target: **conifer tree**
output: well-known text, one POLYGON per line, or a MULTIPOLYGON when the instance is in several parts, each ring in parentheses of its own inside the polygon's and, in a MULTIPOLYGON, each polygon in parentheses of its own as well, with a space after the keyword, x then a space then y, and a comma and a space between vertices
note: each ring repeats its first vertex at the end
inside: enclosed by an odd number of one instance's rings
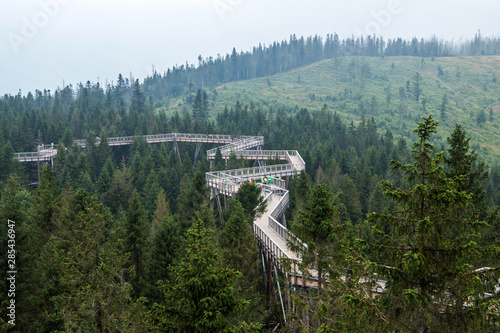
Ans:
POLYGON ((138 298, 141 294, 145 277, 145 257, 147 253, 147 241, 149 233, 149 229, 146 220, 146 215, 138 193, 135 188, 129 201, 124 228, 124 251, 129 257, 129 263, 128 267, 133 268, 133 272, 131 278, 133 290, 133 297, 138 298))
POLYGON ((133 84, 132 97, 131 110, 137 112, 137 114, 141 114, 144 113, 145 109, 145 97, 140 87, 139 81, 137 78, 133 84))
POLYGON ((104 197, 106 193, 109 189, 113 180, 115 170, 111 157, 108 157, 102 169, 101 170, 99 177, 96 183, 96 189, 99 196, 104 197))
POLYGON ((115 170, 112 182, 105 196, 105 202, 110 208, 113 213, 115 213, 121 208, 125 210, 128 208, 128 201, 131 195, 133 187, 130 172, 125 163, 125 159, 122 159, 121 165, 120 169, 115 170))
POLYGON ((328 305, 330 298, 338 297, 339 290, 344 289, 341 279, 345 277, 346 255, 347 240, 345 230, 348 225, 340 220, 338 209, 334 204, 334 198, 329 188, 324 184, 316 184, 312 190, 308 201, 298 212, 293 224, 292 234, 304 243, 299 243, 289 238, 288 245, 291 249, 300 253, 301 260, 297 267, 304 279, 317 282, 317 288, 312 289, 310 294, 295 293, 292 297, 297 307, 297 311, 291 314, 293 322, 307 330, 314 331, 319 329, 327 320, 325 314, 331 315, 339 310, 328 305))
POLYGON ((267 205, 264 201, 264 199, 261 195, 262 189, 260 186, 246 182, 239 188, 238 192, 234 195, 234 199, 240 202, 243 209, 244 213, 248 218, 248 222, 251 224, 257 218, 265 211, 267 205))
POLYGON ((479 218, 485 218, 486 212, 484 180, 488 179, 488 173, 484 162, 478 163, 476 150, 470 150, 470 138, 466 138, 466 132, 460 124, 456 124, 455 129, 447 141, 450 146, 448 153, 444 160, 449 169, 447 172, 449 177, 464 177, 459 180, 458 190, 472 194, 472 199, 474 215, 479 215, 479 218))
POLYGON ((186 255, 179 264, 173 268, 173 282, 165 281, 159 286, 165 297, 164 302, 154 304, 152 319, 159 330, 165 331, 186 332, 216 332, 233 331, 235 327, 234 318, 242 312, 245 301, 237 298, 234 288, 240 273, 232 269, 221 267, 219 255, 214 247, 210 229, 205 228, 203 220, 197 220, 188 231, 189 242, 186 255))
POLYGON ((47 241, 54 229, 54 217, 58 211, 60 196, 60 190, 53 173, 52 168, 49 164, 43 166, 41 173, 40 183, 37 189, 33 204, 30 213, 30 217, 34 234, 39 239, 38 244, 41 245, 47 241))
POLYGON ((150 257, 147 263, 147 267, 146 284, 144 289, 144 293, 147 298, 153 302, 158 302, 164 298, 158 287, 158 282, 163 280, 166 284, 168 281, 172 281, 171 270, 171 265, 174 265, 182 256, 185 247, 183 235, 181 233, 181 228, 177 220, 172 216, 165 216, 151 238, 151 246, 150 257))
POLYGON ((437 132, 437 122, 430 116, 418 123, 418 128, 414 131, 419 137, 413 148, 413 163, 404 165, 400 162, 391 161, 392 170, 403 174, 407 187, 397 187, 388 181, 384 181, 385 192, 396 204, 396 211, 391 215, 376 213, 368 214, 368 221, 374 225, 373 230, 379 241, 371 244, 371 248, 384 260, 380 262, 368 262, 378 278, 386 280, 382 294, 375 299, 381 314, 375 322, 380 324, 377 330, 430 332, 465 331, 471 330, 482 331, 492 329, 498 319, 498 295, 485 299, 485 292, 492 292, 499 278, 496 268, 477 271, 476 261, 487 251, 498 253, 496 248, 481 248, 477 243, 479 229, 488 226, 477 220, 468 208, 472 201, 472 195, 460 189, 464 179, 463 175, 448 175, 443 168, 444 153, 435 153, 435 148, 430 142, 431 135, 437 132))
POLYGON ((193 219, 196 215, 196 213, 202 205, 204 203, 208 202, 208 187, 206 186, 204 174, 197 170, 191 178, 188 174, 182 177, 180 194, 178 198, 178 208, 177 206, 178 217, 183 229, 183 233, 188 229, 193 222, 193 219))
POLYGON ((170 210, 168 202, 166 200, 166 195, 164 190, 160 189, 156 199, 155 209, 152 217, 151 226, 150 239, 153 238, 163 221, 170 216, 170 210))
POLYGON ((122 331, 128 330, 138 324, 127 321, 130 301, 130 285, 123 280, 123 270, 124 258, 118 254, 116 249, 118 244, 112 243, 111 238, 107 237, 108 232, 106 226, 111 224, 111 215, 98 201, 96 196, 92 196, 79 189, 72 200, 71 212, 60 218, 56 237, 51 238, 44 252, 44 259, 51 267, 59 272, 59 280, 58 293, 52 297, 54 304, 54 312, 50 318, 60 320, 65 331, 82 331, 89 332, 122 331))
POLYGON ((238 319, 238 322, 264 322, 267 316, 265 297, 262 291, 265 285, 262 270, 262 265, 259 256, 259 252, 254 239, 254 233, 251 226, 248 222, 250 218, 245 212, 241 204, 238 200, 232 199, 229 203, 229 215, 219 234, 219 243, 221 250, 221 254, 224 266, 234 269, 242 273, 240 281, 236 287, 236 291, 239 298, 247 299, 249 303, 247 308, 238 319))
MULTIPOLYGON (((18 271, 16 285, 17 292, 15 299, 18 308, 27 303, 28 296, 19 292, 24 289, 24 284, 28 282, 27 268, 24 264, 24 259, 25 255, 24 250, 28 248, 26 241, 27 216, 26 209, 30 199, 29 193, 20 186, 12 174, 7 180, 5 185, 2 190, 0 204, 0 250, 3 255, 0 259, 0 269, 4 278, 0 281, 0 329, 7 331, 6 326, 3 328, 2 323, 11 319, 7 316, 9 303, 9 299, 12 299, 12 294, 9 298, 9 291, 10 287, 6 275, 8 271, 18 271), (11 264, 15 265, 15 268, 11 267, 11 264)), ((17 315, 17 324, 22 316, 22 314, 17 315)))

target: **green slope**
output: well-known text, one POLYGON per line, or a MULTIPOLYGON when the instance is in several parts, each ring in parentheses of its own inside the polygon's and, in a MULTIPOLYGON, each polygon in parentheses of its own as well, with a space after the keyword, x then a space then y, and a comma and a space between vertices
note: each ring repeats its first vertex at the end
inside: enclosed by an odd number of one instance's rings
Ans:
MULTIPOLYGON (((500 56, 480 56, 472 57, 429 58, 407 57, 346 57, 326 60, 288 72, 268 77, 230 83, 216 87, 217 95, 210 91, 208 95, 215 98, 210 108, 213 115, 223 110, 224 106, 233 106, 238 99, 243 105, 249 105, 251 101, 257 106, 266 109, 284 107, 291 112, 304 107, 311 111, 319 110, 326 104, 330 111, 339 113, 345 120, 358 122, 362 115, 369 118, 374 117, 381 131, 389 130, 397 136, 413 137, 412 131, 415 127, 415 121, 420 120, 422 116, 432 113, 437 119, 441 120, 440 109, 443 97, 446 93, 448 102, 445 121, 441 121, 440 131, 436 144, 440 145, 453 129, 455 122, 459 122, 472 138, 472 144, 482 158, 490 163, 500 163, 499 153, 500 147, 500 56), (417 71, 421 76, 422 98, 426 102, 424 110, 421 102, 419 112, 417 103, 412 96, 407 97, 399 91, 406 92, 407 80, 412 87, 417 71), (477 121, 479 113, 483 111, 486 121, 479 126, 477 121), (490 122, 490 108, 493 117, 490 122), (439 76, 439 66, 443 72, 439 76)), ((168 111, 191 109, 190 105, 178 101, 168 111)))

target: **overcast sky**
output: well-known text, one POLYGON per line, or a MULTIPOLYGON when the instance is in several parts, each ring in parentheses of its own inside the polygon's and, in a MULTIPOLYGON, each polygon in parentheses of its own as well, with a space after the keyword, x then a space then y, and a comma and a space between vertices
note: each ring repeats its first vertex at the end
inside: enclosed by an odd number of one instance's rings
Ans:
POLYGON ((75 84, 88 81, 105 83, 115 81, 120 72, 127 78, 131 74, 141 80, 151 72, 153 64, 158 72, 163 72, 175 65, 197 62, 198 55, 205 57, 229 54, 234 46, 237 51, 249 51, 254 46, 285 40, 292 34, 299 36, 319 35, 324 38, 326 34, 337 32, 341 39, 353 35, 377 33, 387 39, 400 36, 406 38, 436 36, 440 38, 458 40, 471 38, 479 29, 484 36, 498 36, 500 32, 500 1, 493 0, 324 0, 142 0, 0 0, 0 94, 17 94, 20 88, 23 95, 29 91, 48 89, 54 90, 64 84, 75 84))

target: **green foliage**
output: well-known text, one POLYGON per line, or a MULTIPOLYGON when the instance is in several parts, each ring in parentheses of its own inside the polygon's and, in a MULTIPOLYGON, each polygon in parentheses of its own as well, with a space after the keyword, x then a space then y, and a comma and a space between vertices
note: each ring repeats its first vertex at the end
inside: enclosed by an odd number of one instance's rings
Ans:
MULTIPOLYGON (((104 198, 104 202, 110 207, 112 212, 115 213, 121 209, 127 210, 128 206, 128 201, 131 196, 133 187, 130 172, 125 163, 125 161, 123 158, 120 169, 115 170, 111 184, 108 191, 106 193, 104 198)), ((109 173, 111 169, 109 163, 108 165, 106 173, 109 173)), ((104 189, 105 186, 101 186, 101 190, 104 189)), ((106 181, 103 179, 103 183, 106 181)), ((98 185, 102 185, 99 182, 98 185)), ((105 178, 107 176, 102 176, 105 178)))
POLYGON ((79 202, 74 206, 79 208, 74 212, 74 220, 59 221, 61 224, 56 237, 52 237, 47 244, 43 258, 46 262, 51 264, 52 269, 59 269, 59 281, 58 292, 52 299, 54 303, 54 313, 50 316, 54 320, 60 320, 65 331, 83 331, 87 332, 122 331, 130 328, 130 323, 125 320, 128 310, 125 306, 130 298, 129 285, 123 281, 123 270, 124 258, 120 256, 116 249, 117 244, 111 242, 106 235, 106 226, 110 223, 111 215, 98 201, 96 197, 76 192, 75 197, 79 202))
POLYGON ((254 234, 250 224, 248 223, 249 217, 245 212, 240 202, 233 198, 229 203, 229 216, 226 223, 223 225, 218 237, 221 250, 221 256, 225 266, 236 270, 242 273, 241 277, 238 284, 235 289, 239 298, 248 300, 248 305, 244 311, 236 321, 240 324, 247 322, 263 322, 267 319, 268 313, 266 307, 265 296, 263 295, 264 281, 262 271, 262 266, 259 256, 259 250, 254 241, 254 234))
POLYGON ((243 209, 245 216, 247 216, 250 224, 265 211, 267 206, 265 202, 263 197, 261 196, 262 188, 255 183, 245 182, 234 196, 235 200, 239 201, 243 209))
POLYGON ((413 163, 405 165, 395 161, 391 162, 393 172, 402 172, 408 187, 399 188, 388 181, 384 181, 385 193, 396 203, 397 208, 393 215, 374 213, 368 215, 368 221, 374 225, 373 230, 379 241, 370 245, 385 261, 381 263, 370 262, 368 266, 382 278, 387 280, 384 292, 377 299, 382 312, 386 313, 386 321, 380 323, 383 330, 438 331, 476 329, 483 330, 496 321, 497 314, 496 309, 498 302, 497 298, 484 298, 484 293, 491 289, 498 280, 497 273, 484 272, 486 284, 478 283, 474 265, 480 255, 490 251, 497 251, 496 248, 481 248, 477 243, 479 229, 488 226, 475 218, 469 208, 473 196, 460 188, 463 183, 464 175, 448 175, 443 168, 444 158, 442 153, 435 153, 435 148, 430 142, 431 135, 437 133, 437 122, 430 116, 419 123, 415 131, 419 138, 412 149, 413 163))
POLYGON ((193 108, 193 118, 196 119, 204 121, 207 119, 208 113, 208 96, 205 90, 199 89, 198 89, 194 100, 193 103, 192 110, 193 108))
POLYGON ((124 252, 129 258, 128 266, 133 268, 133 273, 131 278, 134 298, 138 298, 142 291, 145 277, 145 272, 144 263, 147 252, 147 241, 149 234, 149 227, 146 223, 146 215, 143 207, 140 201, 140 197, 137 191, 134 190, 129 201, 124 230, 124 252))
MULTIPOLYGON (((20 187, 15 178, 11 174, 1 192, 2 196, 0 202, 0 250, 4 255, 0 259, 0 269, 5 278, 0 281, 0 302, 1 307, 0 312, 1 318, 6 321, 11 319, 7 315, 8 311, 9 301, 12 297, 8 280, 6 280, 8 271, 19 271, 17 277, 16 286, 17 294, 15 298, 17 307, 27 298, 19 292, 24 289, 25 282, 20 278, 24 278, 24 250, 27 248, 25 244, 26 237, 27 219, 26 211, 30 201, 30 194, 25 190, 20 187), (10 260, 13 252, 15 268, 10 267, 10 260), (15 237, 8 237, 13 234, 15 237)), ((0 331, 2 329, 0 324, 0 331)))
POLYGON ((43 166, 41 173, 40 182, 35 195, 33 205, 30 211, 30 217, 32 224, 33 232, 42 244, 50 237, 50 235, 54 230, 54 217, 58 211, 60 196, 60 190, 50 165, 47 164, 43 166))
POLYGON ((177 221, 171 216, 165 216, 158 227, 158 229, 151 238, 151 246, 150 257, 147 263, 146 285, 144 295, 154 302, 159 302, 162 298, 162 294, 158 287, 158 281, 172 281, 170 269, 183 255, 185 246, 183 237, 180 226, 177 221))
MULTIPOLYGON (((311 273, 319 267, 330 283, 322 283, 320 293, 293 295, 297 312, 310 328, 336 331, 393 330, 391 310, 402 310, 412 324, 423 310, 435 309, 426 294, 413 287, 422 275, 430 284, 429 272, 453 274, 434 269, 429 260, 439 261, 456 270, 453 293, 462 294, 461 283, 474 292, 488 291, 496 273, 494 269, 475 274, 470 272, 486 263, 495 269, 498 257, 493 247, 485 252, 480 246, 497 243, 500 223, 494 205, 500 205, 500 171, 496 165, 488 166, 492 175, 488 180, 478 157, 495 162, 498 143, 495 119, 499 88, 491 78, 499 69, 493 57, 445 57, 433 60, 444 71, 442 75, 420 59, 430 52, 427 43, 416 40, 414 50, 387 40, 385 52, 373 36, 349 50, 334 34, 324 41, 291 37, 286 49, 279 45, 254 49, 260 60, 252 64, 252 54, 234 54, 218 62, 200 61, 200 69, 177 69, 146 79, 144 84, 119 78, 116 86, 83 85, 33 94, 0 97, 0 182, 6 185, 1 194, 0 216, 15 216, 26 224, 19 230, 20 244, 20 331, 72 330, 67 324, 91 332, 100 296, 114 315, 108 324, 116 331, 148 331, 141 319, 155 301, 168 309, 180 306, 165 298, 156 282, 162 280, 162 286, 177 284, 179 262, 186 250, 184 232, 200 218, 208 228, 215 225, 203 174, 209 163, 202 153, 193 168, 194 144, 178 143, 182 164, 170 143, 151 145, 138 138, 131 147, 107 145, 107 136, 177 132, 265 135, 266 149, 299 149, 308 169, 290 182, 290 211, 294 212, 289 226, 300 228, 299 218, 313 217, 313 208, 326 198, 324 214, 334 207, 333 224, 322 223, 315 242, 307 238, 315 252, 307 253, 311 273), (433 152, 425 167, 436 171, 427 175, 425 184, 404 167, 411 159, 405 140, 419 137, 410 131, 419 107, 441 110, 442 134, 430 136, 429 144, 444 147, 446 134, 452 133, 448 154, 435 163, 433 152), (69 147, 65 153, 60 146, 54 172, 45 166, 37 192, 20 188, 37 174, 36 164, 11 161, 12 151, 30 151, 37 134, 45 142, 63 142, 69 147), (376 246, 362 248, 360 252, 376 262, 374 271, 385 277, 387 266, 397 268, 391 279, 395 297, 366 298, 358 291, 367 287, 367 269, 360 258, 351 254, 351 238, 355 235, 376 246), (196 99, 198 87, 210 87, 210 110, 224 110, 217 115, 205 114, 203 119, 192 118, 182 97, 196 99), (436 253, 455 252, 463 255, 458 268, 425 249, 441 239, 449 248, 437 248, 436 253), (92 257, 83 257, 80 252, 98 252, 107 248, 109 256, 102 254, 104 266, 91 267, 92 257), (469 140, 451 127, 457 121, 470 131, 477 153, 469 148, 469 140), (397 201, 383 196, 377 179, 388 179, 397 201), (311 199, 312 180, 334 191, 311 199), (71 188, 97 192, 105 206, 100 206, 90 195, 72 194, 71 188), (392 254, 403 241, 413 241, 411 251, 392 254), (72 145, 73 138, 88 138, 88 147, 83 149, 72 145), (389 173, 388 161, 400 160, 400 173, 389 173), (424 206, 431 213, 418 216, 420 198, 427 196, 424 206), (364 213, 376 211, 378 218, 362 223, 364 213), (480 127, 476 125, 481 109, 486 113, 480 127), (418 58, 390 56, 396 54, 418 54, 418 58), (492 227, 474 220, 488 217, 492 227), (84 225, 84 217, 98 221, 84 225), (110 299, 121 301, 120 311, 110 299), (59 186, 69 186, 61 197, 59 186), (452 212, 450 201, 461 208, 452 212), (310 64, 325 57, 335 59, 310 64), (17 185, 13 185, 8 175, 14 175, 17 185), (468 223, 478 228, 468 233, 468 223), (367 56, 362 59, 355 56, 358 51, 367 56), (122 159, 122 165, 115 171, 115 164, 122 159), (251 81, 229 82, 254 77, 251 81), (80 267, 90 274, 86 279, 80 267), (140 196, 132 193, 135 185, 140 196)), ((220 271, 227 267, 243 272, 241 278, 230 288, 237 300, 248 299, 247 311, 231 314, 235 330, 250 332, 276 314, 263 301, 261 267, 249 223, 262 200, 256 186, 244 183, 229 211, 211 251, 221 253, 216 265, 220 271)), ((495 307, 495 297, 467 312, 479 319, 489 306, 495 307)), ((234 155, 227 162, 227 168, 258 165, 234 155)), ((214 165, 217 170, 227 169, 219 149, 214 165)), ((206 94, 201 88, 199 109, 208 111, 206 94)), ((456 310, 443 323, 459 318, 456 310)), ((315 223, 303 232, 315 232, 315 223)), ((216 147, 204 142, 202 150, 216 147)))
POLYGON ((447 173, 450 178, 457 178, 458 182, 458 190, 472 194, 472 200, 474 215, 482 219, 486 217, 485 193, 484 182, 488 177, 488 173, 484 162, 478 163, 477 152, 470 149, 470 138, 466 138, 466 132, 460 124, 456 124, 455 129, 447 141, 450 146, 447 156, 444 160, 449 169, 447 173))
POLYGON ((160 288, 165 296, 165 301, 154 305, 152 319, 159 329, 163 331, 190 332, 218 332, 234 330, 234 317, 240 314, 246 301, 237 299, 234 286, 240 275, 237 271, 227 268, 220 268, 220 259, 211 240, 211 230, 206 228, 201 220, 197 220, 188 231, 188 237, 189 241, 186 254, 179 264, 173 268, 173 282, 165 281, 160 284, 160 288))
POLYGON ((192 224, 197 212, 203 204, 208 202, 208 187, 206 186, 204 174, 197 170, 191 178, 187 173, 183 178, 182 177, 180 194, 178 198, 178 207, 177 211, 178 218, 182 227, 183 234, 192 224))

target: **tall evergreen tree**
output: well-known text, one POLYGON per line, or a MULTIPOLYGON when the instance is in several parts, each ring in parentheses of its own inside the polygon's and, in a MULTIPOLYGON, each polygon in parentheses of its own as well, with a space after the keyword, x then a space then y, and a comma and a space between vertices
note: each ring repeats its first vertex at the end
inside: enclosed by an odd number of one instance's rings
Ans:
POLYGON ((60 220, 60 225, 57 232, 57 237, 52 237, 47 246, 45 259, 53 264, 53 269, 60 269, 60 282, 59 293, 53 297, 55 311, 52 317, 61 320, 65 331, 74 331, 97 332, 129 330, 138 323, 128 322, 129 310, 127 305, 130 301, 130 287, 123 279, 123 269, 124 259, 116 252, 117 244, 112 243, 111 238, 107 237, 108 231, 106 226, 111 224, 111 215, 98 201, 96 195, 92 197, 80 190, 74 195, 73 208, 78 207, 72 214, 67 215, 71 220, 60 220))
POLYGON ((133 268, 131 280, 133 291, 133 295, 136 299, 141 295, 144 284, 145 274, 145 259, 147 252, 147 241, 149 233, 149 229, 146 220, 146 214, 140 201, 140 197, 138 191, 134 190, 129 201, 124 228, 124 251, 129 257, 129 262, 128 267, 133 268))
POLYGON ((294 222, 292 231, 303 243, 296 242, 292 237, 288 243, 291 249, 300 253, 301 260, 298 265, 298 269, 301 273, 304 279, 313 279, 317 284, 317 288, 312 289, 310 294, 295 294, 293 298, 298 309, 295 314, 291 314, 294 322, 309 331, 315 331, 328 321, 321 315, 310 315, 314 313, 329 312, 327 303, 333 289, 337 294, 343 283, 342 280, 345 275, 347 238, 345 232, 348 225, 340 220, 338 209, 334 204, 334 198, 330 189, 324 184, 316 184, 312 190, 308 202, 300 209, 294 222))
POLYGON ((192 224, 197 212, 204 203, 208 202, 208 188, 206 184, 204 175, 200 171, 196 171, 192 177, 185 175, 181 180, 182 185, 178 199, 178 205, 177 210, 178 218, 182 226, 182 232, 184 233, 192 224))
POLYGON ((418 110, 420 111, 420 102, 421 96, 423 92, 421 84, 422 82, 422 78, 421 76, 417 71, 415 75, 414 74, 411 90, 412 95, 418 106, 418 110))
POLYGON ((153 320, 159 329, 163 331, 190 332, 216 332, 233 331, 235 327, 234 318, 242 312, 245 301, 237 298, 234 287, 241 273, 232 269, 220 267, 220 258, 214 247, 210 229, 205 228, 203 220, 197 220, 188 231, 189 244, 186 255, 178 265, 173 268, 174 282, 166 281, 159 286, 165 296, 164 302, 156 303, 153 310, 153 320))
POLYGON ((40 182, 35 195, 33 205, 30 211, 30 219, 32 222, 33 236, 38 237, 38 244, 41 245, 47 241, 54 229, 54 218, 58 210, 60 198, 60 189, 54 176, 52 168, 48 163, 42 167, 40 182))
POLYGON ((193 118, 198 120, 202 120, 203 121, 207 119, 208 113, 208 96, 205 90, 203 89, 198 89, 195 96, 192 107, 193 113, 193 118))
MULTIPOLYGON (((26 241, 27 216, 26 212, 30 199, 29 193, 20 186, 12 174, 1 191, 2 195, 0 201, 0 250, 3 255, 0 259, 0 268, 3 277, 0 283, 0 313, 1 317, 0 324, 0 330, 8 331, 9 326, 3 326, 2 323, 11 319, 7 316, 9 303, 9 299, 15 299, 17 308, 20 308, 26 304, 28 296, 20 292, 25 288, 24 284, 28 282, 29 278, 29 271, 24 264, 24 260, 25 254, 24 249, 28 248, 26 241), (18 271, 16 285, 17 292, 15 298, 12 297, 12 292, 6 275, 8 271, 18 271), (11 267, 12 263, 16 268, 11 267)), ((19 312, 16 323, 20 326, 19 321, 23 316, 19 312)))
POLYGON ((447 120, 447 116, 446 112, 447 112, 448 99, 447 94, 445 94, 442 99, 442 101, 440 107, 440 114, 441 122, 443 122, 443 123, 447 120))
POLYGON ((138 79, 137 78, 133 84, 131 109, 139 114, 140 114, 144 113, 145 109, 145 97, 142 91, 141 90, 140 84, 138 79))
POLYGON ((264 199, 261 195, 262 190, 260 186, 247 182, 242 185, 238 191, 234 196, 235 200, 239 201, 243 209, 244 213, 248 218, 248 223, 252 224, 254 220, 264 212, 267 206, 264 199))
POLYGON ((466 132, 460 124, 456 124, 455 129, 447 141, 450 146, 447 156, 444 157, 444 161, 448 168, 448 177, 453 178, 458 177, 458 190, 472 195, 472 199, 474 215, 479 215, 478 217, 482 219, 486 218, 486 210, 484 182, 488 177, 488 173, 484 162, 478 163, 478 159, 476 151, 470 149, 470 138, 466 138, 466 132))
POLYGON ((247 299, 249 302, 245 312, 236 320, 239 322, 265 322, 267 315, 265 297, 263 292, 265 285, 262 272, 262 266, 259 256, 259 251, 254 239, 254 233, 251 226, 248 222, 250 217, 246 214, 241 204, 238 200, 232 199, 229 204, 229 215, 219 234, 219 243, 221 250, 221 254, 224 266, 234 269, 242 273, 241 279, 235 289, 239 298, 247 299))
POLYGON ((491 292, 498 281, 498 273, 494 270, 477 270, 476 262, 486 250, 498 253, 496 248, 484 249, 477 245, 478 230, 488 226, 476 219, 468 208, 472 200, 472 195, 460 189, 464 176, 448 176, 443 167, 443 152, 435 154, 435 148, 430 142, 431 135, 437 132, 437 122, 430 116, 419 123, 415 131, 419 138, 413 149, 413 163, 404 165, 400 162, 391 161, 392 171, 402 172, 407 182, 408 188, 399 188, 388 181, 384 181, 385 192, 398 206, 393 215, 374 213, 368 215, 369 222, 373 224, 374 234, 379 237, 379 242, 371 244, 371 248, 385 260, 378 262, 369 262, 370 266, 380 279, 386 280, 384 289, 376 301, 383 315, 379 317, 380 330, 431 332, 464 331, 472 330, 484 331, 494 328, 498 319, 498 296, 485 298, 485 292, 491 292))

